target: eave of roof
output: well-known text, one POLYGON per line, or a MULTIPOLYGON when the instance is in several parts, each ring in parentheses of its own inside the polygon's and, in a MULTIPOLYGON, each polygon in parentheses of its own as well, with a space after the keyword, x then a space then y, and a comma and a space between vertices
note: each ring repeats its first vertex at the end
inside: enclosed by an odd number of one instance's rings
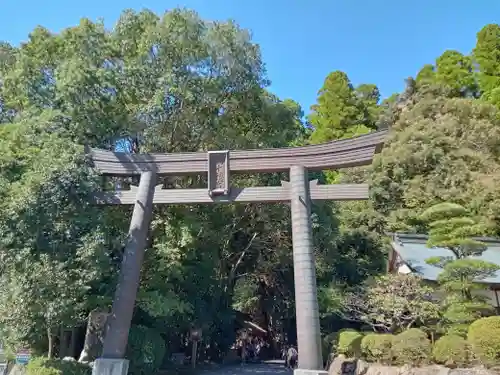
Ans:
MULTIPOLYGON (((436 256, 441 256, 445 257, 453 255, 450 250, 438 247, 430 248, 426 245, 429 236, 422 234, 398 233, 393 233, 391 243, 392 247, 404 263, 408 265, 414 272, 420 274, 424 279, 433 281, 437 280, 439 274, 442 270, 435 266, 427 264, 426 260, 431 257, 436 256)), ((487 250, 480 256, 470 257, 474 259, 479 259, 496 264, 500 266, 500 239, 496 238, 482 237, 478 237, 474 238, 483 242, 487 245, 487 250)), ((500 272, 497 272, 495 276, 482 280, 477 281, 481 283, 494 284, 500 284, 500 272)))

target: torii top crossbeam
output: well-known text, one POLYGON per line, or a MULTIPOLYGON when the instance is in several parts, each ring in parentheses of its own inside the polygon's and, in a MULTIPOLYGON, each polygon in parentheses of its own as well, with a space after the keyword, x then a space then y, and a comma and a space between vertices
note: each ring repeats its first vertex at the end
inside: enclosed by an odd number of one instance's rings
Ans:
MULTIPOLYGON (((296 147, 254 150, 240 150, 230 151, 230 172, 285 172, 295 165, 300 165, 310 170, 317 170, 338 169, 366 165, 370 164, 375 153, 379 151, 383 144, 387 131, 380 131, 348 139, 334 141, 322 144, 296 147)), ((95 166, 103 175, 114 176, 129 176, 138 175, 145 171, 154 171, 159 175, 181 175, 207 173, 208 167, 207 152, 200 152, 165 154, 131 154, 91 149, 90 154, 95 166)))
MULTIPOLYGON (((231 188, 230 179, 230 172, 288 172, 293 166, 299 166, 309 170, 339 169, 370 164, 375 153, 380 151, 387 131, 380 131, 357 137, 316 145, 296 147, 256 150, 218 151, 167 154, 131 154, 93 149, 89 150, 94 165, 103 176, 132 176, 150 172, 158 176, 203 174, 208 173, 208 189, 163 189, 162 185, 155 187, 154 204, 197 203, 262 202, 282 202, 290 200, 290 187, 287 181, 282 182, 282 186, 231 188)), ((312 200, 351 200, 368 199, 368 184, 350 184, 318 185, 317 181, 311 181, 308 194, 312 200)), ((131 186, 130 190, 100 192, 95 194, 96 204, 135 204, 137 187, 131 186)))

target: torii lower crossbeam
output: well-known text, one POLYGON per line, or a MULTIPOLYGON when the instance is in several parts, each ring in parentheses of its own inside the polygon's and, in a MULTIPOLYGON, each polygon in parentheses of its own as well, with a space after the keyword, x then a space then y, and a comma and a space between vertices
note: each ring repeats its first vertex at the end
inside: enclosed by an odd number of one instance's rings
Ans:
MULTIPOLYGON (((154 193, 153 204, 197 204, 220 203, 277 202, 286 202, 290 201, 292 193, 289 182, 282 181, 282 186, 277 186, 238 188, 232 188, 229 192, 227 196, 210 197, 207 193, 207 189, 163 189, 161 184, 157 186, 154 193)), ((339 201, 354 200, 362 200, 368 198, 368 184, 350 184, 328 185, 318 185, 318 180, 313 180, 310 183, 309 191, 311 200, 335 200, 339 201)), ((111 205, 133 205, 136 201, 137 187, 131 186, 130 190, 113 191, 103 192, 95 195, 95 202, 98 204, 111 205)))

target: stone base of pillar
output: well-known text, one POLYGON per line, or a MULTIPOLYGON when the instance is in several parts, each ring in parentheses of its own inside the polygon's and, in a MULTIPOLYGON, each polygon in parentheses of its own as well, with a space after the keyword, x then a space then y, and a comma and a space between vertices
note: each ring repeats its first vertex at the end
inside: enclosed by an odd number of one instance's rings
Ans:
POLYGON ((114 359, 98 358, 94 363, 93 368, 92 375, 127 375, 129 365, 129 361, 125 359, 114 359))
POLYGON ((294 375, 328 375, 328 371, 322 370, 311 370, 299 369, 295 369, 294 371, 294 375))

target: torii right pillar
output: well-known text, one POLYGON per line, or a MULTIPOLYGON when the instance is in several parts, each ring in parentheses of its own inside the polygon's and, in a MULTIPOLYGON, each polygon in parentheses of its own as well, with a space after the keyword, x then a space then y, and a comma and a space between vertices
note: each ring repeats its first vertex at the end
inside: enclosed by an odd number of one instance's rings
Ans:
POLYGON ((290 191, 292 230, 294 275, 298 354, 298 367, 295 371, 294 375, 321 375, 329 373, 323 370, 323 365, 321 339, 315 267, 315 261, 313 249, 311 214, 311 200, 309 188, 308 171, 304 166, 291 166, 290 171, 290 191))

